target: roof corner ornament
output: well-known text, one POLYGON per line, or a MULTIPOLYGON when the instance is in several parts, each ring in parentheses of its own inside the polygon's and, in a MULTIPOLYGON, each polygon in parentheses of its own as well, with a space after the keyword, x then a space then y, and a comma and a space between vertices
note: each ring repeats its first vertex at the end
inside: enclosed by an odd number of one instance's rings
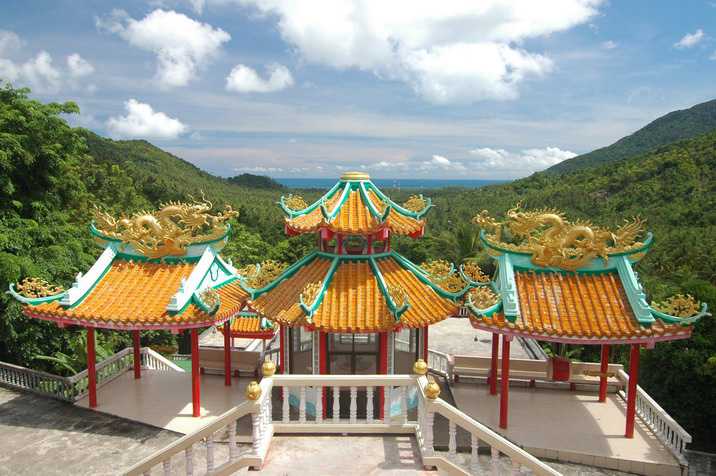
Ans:
POLYGON ((322 279, 318 281, 311 282, 306 285, 299 296, 299 304, 304 313, 309 317, 312 317, 315 311, 316 305, 319 301, 319 297, 324 287, 322 279))

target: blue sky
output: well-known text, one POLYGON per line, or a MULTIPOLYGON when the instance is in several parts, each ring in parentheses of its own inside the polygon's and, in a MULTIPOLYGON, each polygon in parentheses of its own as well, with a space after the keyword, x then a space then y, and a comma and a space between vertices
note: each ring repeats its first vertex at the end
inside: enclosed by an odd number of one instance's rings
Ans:
POLYGON ((524 176, 575 155, 607 145, 671 110, 684 108, 716 97, 716 1, 601 1, 597 0, 505 1, 420 1, 146 0, 112 2, 93 0, 4 0, 0 9, 0 76, 18 86, 30 86, 39 100, 76 100, 83 113, 71 121, 112 138, 143 138, 222 177, 247 171, 279 177, 333 177, 348 169, 363 169, 378 178, 512 178, 524 176))

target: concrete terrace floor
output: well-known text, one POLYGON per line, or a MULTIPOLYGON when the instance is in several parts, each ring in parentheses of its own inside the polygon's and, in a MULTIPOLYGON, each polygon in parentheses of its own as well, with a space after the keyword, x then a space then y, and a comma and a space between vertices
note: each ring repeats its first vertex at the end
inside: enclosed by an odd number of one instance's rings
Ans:
MULTIPOLYGON (((492 334, 472 327, 468 318, 449 318, 430 326, 428 340, 429 348, 445 353, 455 355, 469 355, 485 357, 491 356, 491 350, 492 334)), ((510 357, 515 358, 530 359, 519 340, 514 339, 510 349, 510 357)))

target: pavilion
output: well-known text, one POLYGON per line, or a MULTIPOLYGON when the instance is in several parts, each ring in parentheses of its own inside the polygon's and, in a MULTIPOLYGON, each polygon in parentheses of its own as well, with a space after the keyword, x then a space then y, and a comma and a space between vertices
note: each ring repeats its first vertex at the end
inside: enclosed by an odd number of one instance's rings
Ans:
MULTIPOLYGON (((505 220, 499 223, 483 211, 473 219, 481 228, 480 239, 493 259, 497 261, 497 271, 494 280, 470 291, 466 298, 466 306, 471 312, 470 319, 473 327, 493 333, 490 377, 490 394, 497 394, 498 337, 502 334, 502 365, 499 427, 507 428, 510 342, 515 335, 562 344, 601 345, 599 402, 606 400, 609 353, 610 345, 631 345, 625 437, 633 438, 640 346, 651 348, 658 342, 690 338, 694 323, 708 314, 706 304, 700 305, 689 296, 675 296, 661 303, 650 305, 632 266, 644 257, 652 244, 652 235, 645 233, 642 220, 627 221, 614 231, 583 223, 569 223, 561 212, 553 210, 523 211, 518 206, 508 212, 505 220)), ((554 360, 553 380, 569 380, 569 367, 563 368, 558 360, 554 360)))
MULTIPOLYGON (((211 202, 190 204, 170 203, 153 213, 144 212, 117 219, 97 209, 90 231, 104 251, 85 274, 79 273, 71 289, 65 290, 35 278, 27 278, 21 283, 10 287, 10 293, 24 305, 23 313, 29 317, 56 322, 58 326, 81 326, 87 329, 87 358, 90 407, 97 407, 95 329, 125 330, 133 333, 134 377, 141 378, 140 331, 147 330, 191 331, 192 353, 192 412, 194 417, 200 417, 200 394, 198 329, 223 325, 226 332, 229 328, 231 319, 241 311, 248 296, 237 281, 235 268, 218 254, 228 239, 230 226, 227 221, 238 214, 228 207, 222 213, 211 215, 211 202)), ((228 335, 225 331, 226 385, 231 385, 231 374, 228 335)))
POLYGON ((391 248, 391 237, 395 235, 419 238, 424 234, 426 214, 432 206, 430 200, 420 196, 413 196, 402 205, 390 200, 364 173, 350 172, 341 176, 337 184, 310 206, 299 196, 282 197, 280 204, 286 215, 285 230, 288 235, 311 233, 317 236, 317 249, 289 267, 271 261, 239 270, 239 282, 250 297, 249 306, 261 315, 280 325, 280 372, 304 374, 377 374, 409 373, 416 358, 427 359, 428 327, 458 313, 465 293, 485 277, 476 266, 461 271, 444 262, 432 262, 417 266, 391 248), (405 344, 399 349, 395 348, 398 341, 405 344))

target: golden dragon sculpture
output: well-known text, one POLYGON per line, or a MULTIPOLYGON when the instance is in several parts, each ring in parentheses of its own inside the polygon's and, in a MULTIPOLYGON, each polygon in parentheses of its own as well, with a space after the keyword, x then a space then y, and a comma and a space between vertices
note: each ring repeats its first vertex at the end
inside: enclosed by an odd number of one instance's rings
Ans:
POLYGON ((507 212, 505 221, 498 221, 492 218, 485 209, 473 218, 473 222, 484 230, 488 241, 503 249, 531 253, 533 264, 544 267, 555 267, 572 271, 588 265, 594 258, 600 257, 606 260, 609 254, 627 251, 638 248, 643 244, 638 239, 644 232, 645 222, 637 217, 626 221, 614 231, 593 225, 589 222, 568 222, 562 212, 553 209, 521 210, 519 204, 507 212))
POLYGON ((142 211, 130 216, 122 216, 118 219, 96 207, 94 211, 95 226, 98 231, 108 237, 119 239, 124 243, 129 244, 139 253, 149 258, 159 258, 169 256, 182 256, 186 254, 186 248, 191 244, 216 240, 220 238, 226 233, 229 219, 238 216, 238 212, 233 210, 230 205, 226 205, 224 211, 214 215, 210 214, 213 206, 210 201, 203 199, 192 203, 171 202, 160 205, 160 209, 154 212, 142 211))

